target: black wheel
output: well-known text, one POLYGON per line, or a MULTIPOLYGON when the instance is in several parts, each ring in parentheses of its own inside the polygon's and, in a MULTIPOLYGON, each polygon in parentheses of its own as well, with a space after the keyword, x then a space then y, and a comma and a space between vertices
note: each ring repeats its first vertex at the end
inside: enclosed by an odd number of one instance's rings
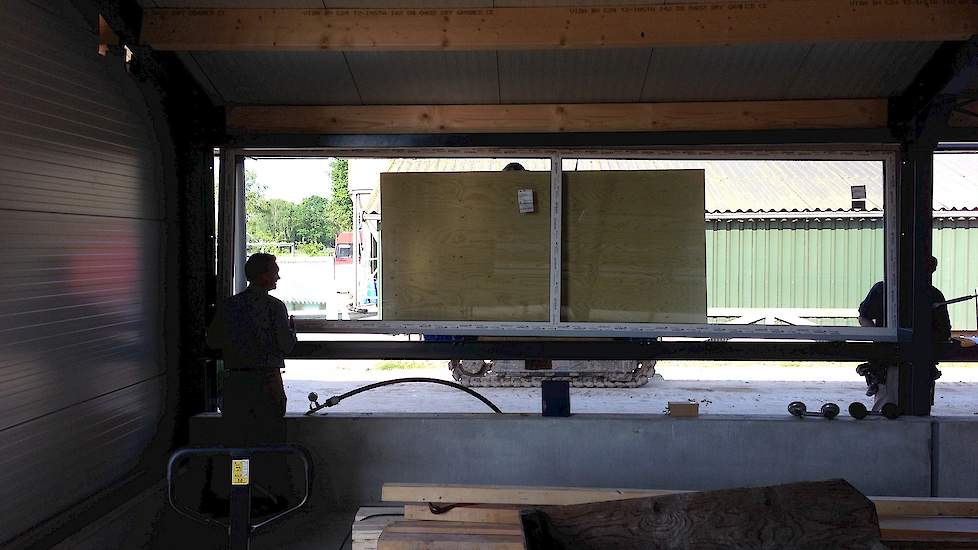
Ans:
POLYGON ((793 416, 800 417, 804 416, 807 411, 807 407, 804 403, 799 401, 794 401, 796 402, 791 402, 788 406, 788 412, 793 416))
POLYGON ((884 416, 889 419, 895 419, 899 417, 900 413, 899 409, 897 404, 892 403, 888 403, 883 406, 881 411, 884 416))
POLYGON ((474 377, 479 377, 483 376, 489 371, 491 366, 489 362, 483 361, 451 360, 449 363, 449 367, 456 381, 461 381, 463 376, 474 377))
POLYGON ((869 412, 865 405, 860 402, 854 402, 849 405, 848 410, 851 417, 861 420, 868 416, 869 412))
POLYGON ((827 419, 831 419, 836 417, 840 413, 840 409, 838 405, 834 403, 826 403, 820 409, 823 416, 827 419))

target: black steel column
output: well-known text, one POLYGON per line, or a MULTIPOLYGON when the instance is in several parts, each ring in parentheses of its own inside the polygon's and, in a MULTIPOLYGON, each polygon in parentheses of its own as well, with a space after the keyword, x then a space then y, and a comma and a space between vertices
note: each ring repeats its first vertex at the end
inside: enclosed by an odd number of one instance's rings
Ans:
POLYGON ((934 360, 934 351, 931 332, 932 312, 929 289, 932 284, 928 261, 932 253, 933 201, 933 144, 913 144, 904 148, 898 202, 900 222, 899 287, 898 293, 901 336, 900 396, 899 403, 905 415, 929 415, 931 407, 932 367, 934 360))

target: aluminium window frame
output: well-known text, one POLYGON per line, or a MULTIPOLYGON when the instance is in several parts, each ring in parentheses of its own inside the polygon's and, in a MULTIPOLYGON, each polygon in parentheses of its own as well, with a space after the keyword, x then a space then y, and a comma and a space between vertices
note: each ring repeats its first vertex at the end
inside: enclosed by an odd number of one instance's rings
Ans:
POLYGON ((899 243, 897 191, 899 185, 898 148, 886 145, 853 147, 825 148, 748 149, 743 148, 692 149, 582 148, 578 149, 522 148, 323 149, 225 149, 221 151, 220 202, 223 211, 234 211, 234 217, 221 215, 219 232, 219 295, 228 296, 244 289, 243 267, 245 259, 244 158, 290 158, 313 157, 359 158, 550 158, 551 230, 549 320, 537 322, 451 321, 340 321, 317 317, 297 318, 298 331, 308 333, 383 334, 447 334, 465 336, 540 337, 691 338, 896 342, 898 338, 897 284, 899 243), (884 327, 640 323, 591 323, 560 321, 561 274, 562 166, 564 158, 597 158, 651 160, 849 160, 878 161, 883 164, 884 217, 884 279, 887 283, 886 309, 888 324, 884 327))

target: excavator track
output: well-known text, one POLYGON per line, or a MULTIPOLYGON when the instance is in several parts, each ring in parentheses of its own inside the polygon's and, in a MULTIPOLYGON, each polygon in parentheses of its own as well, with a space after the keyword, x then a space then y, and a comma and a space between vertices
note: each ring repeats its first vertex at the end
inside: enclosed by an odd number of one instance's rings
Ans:
POLYGON ((655 360, 634 361, 634 367, 629 371, 614 372, 597 370, 589 371, 557 370, 544 369, 536 370, 511 370, 497 371, 493 369, 495 361, 469 361, 451 360, 448 365, 455 380, 468 387, 539 387, 543 380, 568 380, 572 387, 585 388, 632 388, 644 386, 655 373, 655 360))

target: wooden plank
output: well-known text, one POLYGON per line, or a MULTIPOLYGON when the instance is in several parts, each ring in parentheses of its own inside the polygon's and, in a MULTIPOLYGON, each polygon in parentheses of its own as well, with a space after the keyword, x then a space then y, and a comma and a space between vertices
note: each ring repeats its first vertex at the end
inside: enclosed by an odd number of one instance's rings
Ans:
POLYGON ((522 525, 490 523, 446 521, 397 521, 386 527, 383 532, 393 533, 442 534, 494 535, 509 536, 522 536, 522 525))
POLYGON ((670 494, 683 491, 626 489, 595 489, 589 488, 555 487, 486 486, 385 483, 382 489, 382 500, 386 502, 421 502, 534 505, 562 505, 627 499, 670 494))
POLYGON ((386 321, 545 321, 549 319, 550 172, 509 171, 505 172, 432 173, 381 174, 382 230, 382 318, 386 321), (516 194, 521 188, 535 192, 536 212, 520 214, 516 194))
POLYGON ((341 134, 460 133, 548 133, 657 131, 733 131, 803 129, 884 128, 887 123, 887 99, 827 99, 809 100, 592 104, 438 105, 296 106, 229 106, 226 111, 226 124, 231 133, 341 134))
POLYGON ((957 540, 966 539, 978 542, 978 518, 926 517, 880 517, 879 521, 882 540, 957 540))
MULTIPOLYGON (((382 489, 382 500, 389 502, 424 503, 468 503, 490 505, 538 506, 576 504, 646 497, 686 492, 691 491, 566 487, 540 487, 484 485, 385 483, 382 489)), ((901 516, 939 516, 978 517, 978 499, 957 498, 901 497, 869 497, 874 503, 880 516, 894 517, 901 516)), ((407 514, 410 504, 404 508, 407 514)))
POLYGON ((617 322, 706 323, 706 247, 702 220, 705 207, 705 170, 662 170, 658 171, 577 171, 564 173, 562 310, 561 320, 571 322, 617 322))
POLYGON ((966 40, 978 32, 978 5, 969 1, 922 2, 918 1, 890 2, 838 0, 796 0, 760 2, 726 2, 632 6, 391 9, 192 9, 150 8, 143 10, 141 42, 158 50, 335 50, 340 51, 558 49, 614 48, 849 41, 937 41, 966 40))
POLYGON ((457 522, 469 522, 520 525, 519 513, 523 506, 517 505, 494 505, 480 504, 456 506, 442 513, 436 514, 432 512, 428 504, 407 503, 404 507, 404 520, 450 521, 457 522))
POLYGON ((870 497, 876 505, 879 516, 949 516, 978 518, 978 499, 962 498, 923 497, 919 498, 907 497, 870 497))
POLYGON ((439 534, 384 532, 378 542, 378 550, 525 550, 522 536, 500 535, 439 534))
POLYGON ((388 515, 404 515, 404 506, 373 506, 371 507, 363 507, 359 508, 355 515, 354 522, 358 522, 361 521, 368 516, 375 516, 379 514, 388 515))
POLYGON ((871 502, 843 479, 820 482, 807 482, 773 486, 678 494, 622 501, 546 507, 524 513, 523 522, 529 550, 552 548, 573 548, 577 550, 602 550, 612 548, 732 548, 740 549, 789 548, 796 550, 812 550, 829 548, 876 550, 882 548, 876 514, 871 502))

